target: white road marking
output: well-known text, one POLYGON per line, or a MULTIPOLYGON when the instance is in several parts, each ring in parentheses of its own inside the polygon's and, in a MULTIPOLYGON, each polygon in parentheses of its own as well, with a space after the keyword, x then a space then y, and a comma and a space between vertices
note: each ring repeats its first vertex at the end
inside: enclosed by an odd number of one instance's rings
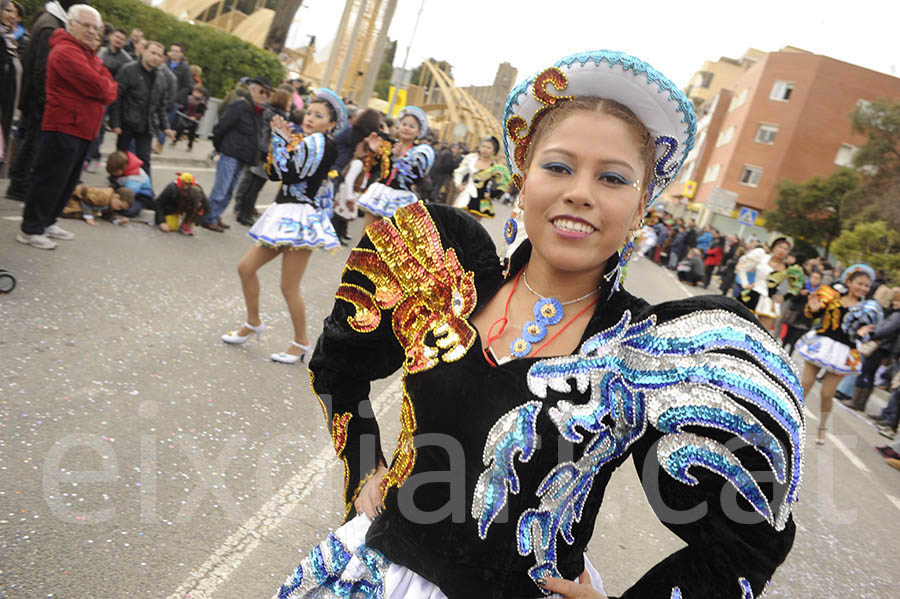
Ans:
POLYGON ((14 222, 20 222, 24 219, 23 218, 22 216, 4 216, 3 219, 6 220, 14 222))
MULTIPOLYGON (((342 463, 335 457, 334 448, 330 444, 315 456, 268 501, 221 544, 219 548, 200 566, 192 571, 186 580, 170 595, 168 599, 211 599, 218 587, 227 581, 240 565, 258 546, 267 533, 275 531, 286 517, 311 493, 319 488, 319 483, 342 463)), ((398 402, 388 400, 392 397, 400 399, 400 381, 396 380, 386 388, 373 402, 377 419, 398 402)))
POLYGON ((889 494, 885 494, 885 495, 894 505, 899 511, 900 509, 900 499, 897 498, 889 494))
MULTIPOLYGON (((830 432, 826 433, 826 438, 833 443, 836 448, 858 469, 865 473, 869 473, 870 469, 848 448, 834 435, 830 432)), ((805 407, 804 410, 807 418, 817 422, 820 420, 812 411, 805 407)))

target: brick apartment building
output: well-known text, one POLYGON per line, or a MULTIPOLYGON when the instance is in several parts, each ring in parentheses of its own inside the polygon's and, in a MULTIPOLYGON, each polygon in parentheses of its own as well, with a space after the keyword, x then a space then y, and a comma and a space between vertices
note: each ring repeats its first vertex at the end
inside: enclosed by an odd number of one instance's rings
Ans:
POLYGON ((759 214, 776 206, 777 184, 784 180, 803 181, 815 176, 826 176, 842 165, 849 165, 855 148, 864 143, 864 137, 851 132, 850 115, 859 104, 883 98, 900 99, 900 78, 876 72, 831 58, 788 47, 779 52, 768 53, 745 63, 745 69, 728 89, 722 89, 713 99, 703 102, 699 110, 697 143, 676 183, 663 198, 675 214, 685 214, 685 207, 702 224, 710 223, 724 233, 766 232, 756 227, 764 224, 759 214), (710 195, 729 196, 735 200, 734 210, 709 209, 710 195), (689 180, 697 183, 693 199, 684 187, 689 180))

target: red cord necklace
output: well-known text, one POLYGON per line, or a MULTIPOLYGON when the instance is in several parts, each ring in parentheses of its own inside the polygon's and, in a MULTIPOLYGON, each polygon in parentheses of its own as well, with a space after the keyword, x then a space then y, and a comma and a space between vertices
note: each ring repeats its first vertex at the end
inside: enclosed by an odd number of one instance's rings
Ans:
MULTIPOLYGON (((483 354, 487 362, 493 366, 497 366, 496 362, 491 356, 489 352, 490 348, 494 341, 501 337, 508 323, 508 312, 510 303, 524 269, 524 267, 516 276, 513 285, 505 303, 504 311, 504 315, 498 319, 489 327, 487 342, 483 350, 483 354), (494 329, 499 323, 501 326, 499 332, 495 335, 492 334, 494 329)), ((556 339, 561 334, 576 320, 599 301, 600 297, 599 293, 597 297, 583 308, 544 343, 536 349, 531 351, 526 357, 529 358, 537 354, 556 339)))

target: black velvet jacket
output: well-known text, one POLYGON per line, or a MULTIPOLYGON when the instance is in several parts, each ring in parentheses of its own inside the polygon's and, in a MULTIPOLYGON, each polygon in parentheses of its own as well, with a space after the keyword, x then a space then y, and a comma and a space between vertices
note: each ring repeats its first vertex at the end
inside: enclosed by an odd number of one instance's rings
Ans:
MULTIPOLYGON (((372 226, 348 260, 335 304, 310 363, 313 387, 326 411, 337 454, 345 461, 347 518, 353 516, 353 501, 377 460, 384 460, 377 426, 368 399, 369 383, 403 368, 402 430, 385 483, 385 511, 371 524, 365 544, 433 582, 451 599, 538 597, 543 593, 534 580, 545 575, 575 579, 584 569, 583 557, 612 471, 631 457, 657 516, 688 545, 652 568, 622 596, 629 598, 741 598, 759 595, 791 547, 795 530, 790 514, 800 481, 805 430, 800 383, 787 357, 744 307, 718 295, 652 305, 620 289, 604 288, 578 350, 568 357, 518 359, 494 367, 483 357, 482 341, 468 320, 506 281, 492 240, 478 223, 460 209, 415 204, 372 226)), ((513 275, 526 263, 531 247, 526 240, 513 256, 510 271, 513 275)))

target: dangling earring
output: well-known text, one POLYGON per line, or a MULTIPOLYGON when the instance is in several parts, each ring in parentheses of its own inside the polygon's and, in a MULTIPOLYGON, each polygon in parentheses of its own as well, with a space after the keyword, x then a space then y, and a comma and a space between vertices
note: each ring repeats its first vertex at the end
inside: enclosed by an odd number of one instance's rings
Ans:
POLYGON ((510 249, 517 238, 519 226, 518 220, 520 215, 525 211, 521 207, 520 198, 517 198, 515 206, 505 224, 504 231, 504 237, 505 245, 500 256, 500 261, 504 266, 503 276, 507 277, 509 273, 511 253, 510 249))
POLYGON ((634 240, 637 236, 637 231, 643 228, 644 224, 644 220, 643 217, 638 227, 638 228, 629 232, 629 238, 620 252, 619 259, 619 265, 623 270, 633 255, 634 251, 634 240))

